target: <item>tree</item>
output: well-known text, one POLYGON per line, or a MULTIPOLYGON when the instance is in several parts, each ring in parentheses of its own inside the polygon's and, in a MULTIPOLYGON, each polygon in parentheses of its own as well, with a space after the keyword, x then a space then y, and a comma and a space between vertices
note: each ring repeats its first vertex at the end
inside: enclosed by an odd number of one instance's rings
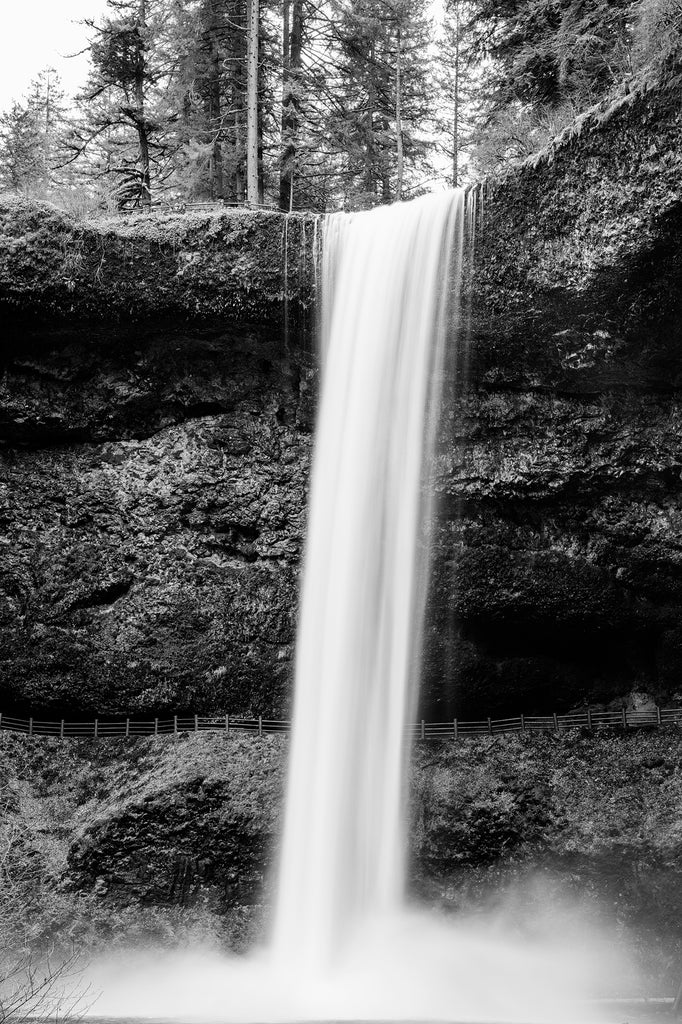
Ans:
POLYGON ((634 62, 636 70, 640 73, 658 75, 667 71, 679 64, 682 58, 682 0, 641 0, 637 9, 633 32, 634 42, 634 62))
POLYGON ((638 10, 647 0, 467 0, 463 35, 465 60, 482 65, 474 157, 479 173, 489 173, 542 147, 579 113, 600 100, 632 73, 632 26, 638 10))
POLYGON ((4 188, 16 191, 34 192, 49 195, 51 189, 61 181, 57 168, 63 157, 68 120, 64 96, 58 75, 53 69, 45 69, 32 82, 26 95, 19 101, 15 101, 7 112, 0 114, 0 182, 4 188))
POLYGON ((88 1009, 88 991, 81 981, 83 968, 80 956, 76 952, 59 959, 49 954, 37 957, 27 950, 16 953, 0 948, 0 1024, 25 1024, 50 1021, 59 1016, 69 1019, 80 1019, 88 1009))
POLYGON ((488 0, 474 0, 470 6, 469 30, 479 56, 488 56, 492 61, 490 83, 498 108, 513 101, 556 107, 569 100, 579 103, 590 103, 621 78, 627 64, 630 45, 630 25, 634 5, 632 0, 488 0))
POLYGON ((91 74, 79 101, 81 116, 80 125, 71 145, 72 161, 95 152, 92 173, 116 178, 115 194, 119 205, 149 208, 152 198, 152 184, 163 187, 173 170, 173 160, 177 147, 177 135, 172 131, 179 119, 171 84, 182 58, 168 43, 169 30, 181 5, 177 3, 168 8, 170 0, 106 0, 111 14, 98 23, 87 21, 94 34, 90 44, 91 74))
POLYGON ((14 756, 15 779, 0 778, 0 1024, 26 1024, 54 1019, 56 1015, 79 1018, 87 1008, 87 989, 82 980, 84 965, 81 956, 72 949, 58 956, 47 941, 37 942, 38 950, 30 950, 26 940, 27 912, 42 887, 40 858, 20 817, 16 781, 26 769, 28 760, 27 748, 17 749, 14 756))
POLYGON ((247 7, 247 155, 247 203, 252 206, 257 206, 259 201, 259 161, 258 157, 259 141, 258 91, 259 77, 259 37, 260 15, 259 0, 248 0, 247 7))
POLYGON ((334 99, 329 119, 337 152, 342 154, 348 173, 347 183, 357 183, 360 192, 355 197, 360 205, 389 202, 402 194, 406 169, 423 161, 428 147, 423 131, 431 100, 427 61, 429 30, 423 7, 419 2, 408 4, 406 0, 352 0, 340 22, 338 33, 341 54, 337 95, 334 99))
POLYGON ((447 156, 451 168, 450 175, 453 188, 461 185, 462 169, 462 154, 468 143, 468 138, 465 132, 465 110, 471 106, 472 98, 466 82, 468 70, 464 42, 464 29, 467 13, 464 0, 451 0, 445 9, 441 33, 437 47, 436 81, 440 96, 435 124, 435 130, 440 140, 439 150, 447 156))
POLYGON ((279 199, 280 209, 287 211, 293 208, 295 172, 301 104, 302 64, 304 20, 302 0, 283 0, 282 55, 281 149, 279 183, 279 199))
POLYGON ((179 112, 178 133, 177 182, 189 197, 243 201, 246 152, 245 74, 246 70, 246 0, 201 0, 197 5, 187 5, 183 12, 182 37, 175 42, 176 51, 182 54, 174 86, 179 112))

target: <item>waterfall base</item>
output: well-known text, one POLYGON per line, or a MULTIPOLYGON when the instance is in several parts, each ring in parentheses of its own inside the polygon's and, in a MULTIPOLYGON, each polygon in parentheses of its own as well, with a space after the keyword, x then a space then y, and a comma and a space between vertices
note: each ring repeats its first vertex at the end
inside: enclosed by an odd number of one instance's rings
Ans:
POLYGON ((113 1018, 166 1018, 185 1021, 285 1022, 292 1021, 471 1021, 548 1022, 609 1020, 608 1010, 593 1000, 635 995, 636 979, 628 964, 613 951, 612 940, 593 934, 576 935, 575 919, 569 941, 559 914, 551 935, 545 930, 531 941, 513 933, 511 921, 453 923, 431 914, 406 912, 374 921, 349 947, 331 971, 310 973, 285 971, 265 953, 247 959, 227 958, 209 950, 180 953, 139 952, 100 963, 91 972, 92 991, 103 991, 89 1015, 113 1018))

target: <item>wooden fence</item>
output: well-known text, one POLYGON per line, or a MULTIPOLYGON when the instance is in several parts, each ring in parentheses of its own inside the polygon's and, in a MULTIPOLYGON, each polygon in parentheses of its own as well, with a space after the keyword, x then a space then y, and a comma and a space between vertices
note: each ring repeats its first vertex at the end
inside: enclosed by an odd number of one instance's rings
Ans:
POLYGON ((173 213, 200 212, 219 213, 228 210, 238 210, 245 211, 262 210, 275 212, 308 213, 316 215, 314 211, 302 208, 295 207, 290 211, 282 211, 279 205, 275 202, 254 204, 225 200, 215 200, 186 202, 181 200, 171 201, 155 200, 147 210, 139 208, 116 211, 123 216, 127 216, 131 213, 173 213))
MULTIPOLYGON (((0 730, 36 736, 105 738, 112 737, 159 736, 198 732, 246 732, 259 735, 289 732, 291 723, 286 720, 225 716, 175 716, 171 718, 129 718, 105 719, 95 718, 88 721, 47 720, 31 717, 27 719, 0 714, 0 730)), ((622 709, 610 711, 589 708, 567 714, 554 714, 546 716, 523 716, 500 719, 458 720, 431 722, 421 721, 410 726, 409 735, 416 739, 464 739, 468 737, 514 733, 561 732, 573 729, 601 730, 612 728, 653 728, 669 725, 682 725, 682 708, 654 708, 637 711, 622 709)))

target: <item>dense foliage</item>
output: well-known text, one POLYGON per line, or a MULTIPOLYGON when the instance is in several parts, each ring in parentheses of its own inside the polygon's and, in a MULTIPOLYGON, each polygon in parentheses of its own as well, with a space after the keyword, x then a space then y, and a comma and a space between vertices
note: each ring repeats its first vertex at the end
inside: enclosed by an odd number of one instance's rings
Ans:
POLYGON ((681 49, 682 0, 449 0, 436 24, 425 1, 387 0, 108 0, 108 14, 98 22, 89 21, 91 73, 74 105, 68 107, 53 73, 42 73, 27 94, 0 117, 0 185, 64 202, 78 193, 95 206, 145 206, 158 199, 179 203, 196 200, 265 203, 287 210, 369 206, 419 192, 436 179, 453 182, 498 170, 536 150, 577 115, 621 86, 673 74, 681 49))
POLYGON ((474 163, 484 174, 536 152, 578 115, 616 92, 675 77, 682 44, 682 0, 476 0, 461 5, 466 9, 463 33, 465 54, 470 66, 483 66, 482 89, 473 136, 474 163))

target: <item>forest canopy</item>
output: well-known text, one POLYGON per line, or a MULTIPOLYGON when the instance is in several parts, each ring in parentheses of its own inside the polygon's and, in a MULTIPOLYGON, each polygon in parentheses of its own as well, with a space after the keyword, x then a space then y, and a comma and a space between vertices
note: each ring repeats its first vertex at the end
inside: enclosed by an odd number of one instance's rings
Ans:
POLYGON ((461 184, 503 171, 539 149, 580 114, 617 91, 678 75, 682 40, 682 0, 448 0, 439 13, 425 0, 108 0, 105 18, 88 21, 90 72, 76 98, 67 99, 53 70, 44 69, 24 96, 0 115, 0 188, 45 198, 71 209, 109 210, 203 202, 278 206, 281 210, 363 208, 418 194, 440 184, 461 184))

